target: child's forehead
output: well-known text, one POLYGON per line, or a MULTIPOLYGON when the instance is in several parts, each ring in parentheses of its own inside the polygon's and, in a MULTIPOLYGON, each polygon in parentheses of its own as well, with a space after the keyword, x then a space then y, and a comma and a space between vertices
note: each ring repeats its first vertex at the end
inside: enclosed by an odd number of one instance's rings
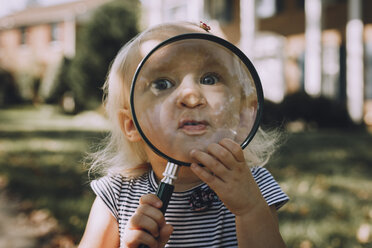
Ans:
POLYGON ((235 67, 240 66, 239 59, 233 52, 215 42, 207 40, 197 39, 187 39, 185 40, 180 40, 169 44, 157 49, 146 61, 144 68, 143 68, 146 73, 155 73, 172 72, 173 70, 182 71, 201 71, 208 70, 232 76, 241 71, 235 67))
MULTIPOLYGON (((152 54, 147 63, 147 64, 151 64, 151 67, 156 68, 161 68, 165 67, 170 69, 172 68, 185 66, 190 67, 194 66, 202 68, 203 67, 224 68, 231 64, 233 57, 228 53, 224 50, 217 49, 214 47, 202 46, 195 44, 173 44, 160 49, 152 54)), ((185 41, 186 43, 190 41, 185 41)))

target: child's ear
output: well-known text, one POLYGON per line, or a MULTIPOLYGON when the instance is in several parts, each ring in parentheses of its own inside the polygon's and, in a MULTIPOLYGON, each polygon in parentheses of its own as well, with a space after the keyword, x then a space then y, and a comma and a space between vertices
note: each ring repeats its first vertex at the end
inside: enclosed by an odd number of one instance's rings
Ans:
POLYGON ((137 142, 141 140, 141 137, 139 133, 136 128, 134 123, 129 109, 127 108, 123 108, 125 109, 121 109, 118 114, 119 123, 122 131, 129 141, 133 142, 137 142))

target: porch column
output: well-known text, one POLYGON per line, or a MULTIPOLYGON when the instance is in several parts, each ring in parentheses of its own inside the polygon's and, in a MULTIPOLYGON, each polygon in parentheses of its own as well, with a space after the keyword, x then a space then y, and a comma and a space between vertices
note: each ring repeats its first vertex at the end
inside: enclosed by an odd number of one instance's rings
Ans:
POLYGON ((322 17, 322 4, 321 0, 305 0, 305 20, 306 24, 305 33, 306 46, 305 51, 305 68, 304 77, 305 90, 308 94, 313 96, 317 96, 321 94, 322 76, 322 50, 321 37, 322 27, 321 23, 322 17))
POLYGON ((147 0, 149 7, 148 11, 149 17, 148 26, 153 26, 159 24, 163 22, 163 15, 162 11, 163 7, 163 0, 147 0))
POLYGON ((64 39, 63 43, 64 55, 69 58, 73 58, 75 56, 76 50, 76 20, 74 16, 70 15, 65 18, 64 23, 64 39))
POLYGON ((346 74, 347 106, 350 116, 354 122, 361 123, 363 118, 364 90, 364 79, 363 56, 363 34, 362 9, 362 0, 348 0, 348 22, 346 28, 346 74))
POLYGON ((248 57, 253 60, 254 54, 253 50, 256 30, 256 20, 255 9, 256 5, 255 4, 255 0, 240 0, 240 48, 247 56, 248 57))
POLYGON ((188 20, 197 23, 199 23, 199 21, 203 21, 204 11, 204 1, 196 0, 189 0, 189 3, 187 7, 187 12, 188 20))

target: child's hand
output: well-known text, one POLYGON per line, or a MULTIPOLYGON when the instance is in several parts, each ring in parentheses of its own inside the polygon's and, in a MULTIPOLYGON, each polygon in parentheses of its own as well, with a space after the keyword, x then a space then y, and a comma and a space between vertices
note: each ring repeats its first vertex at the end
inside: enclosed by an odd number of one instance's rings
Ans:
POLYGON ((141 196, 140 200, 140 204, 134 214, 129 220, 124 231, 124 237, 122 237, 125 247, 132 248, 137 248, 141 244, 146 245, 151 248, 160 248, 164 247, 168 240, 173 230, 173 226, 166 224, 164 216, 159 209, 162 205, 161 200, 156 196, 152 194, 141 196))
POLYGON ((212 190, 218 195, 220 199, 231 212, 237 216, 246 214, 251 210, 259 203, 262 203, 263 198, 248 166, 245 161, 244 155, 240 145, 233 141, 225 138, 218 143, 209 145, 207 149, 208 152, 203 152, 199 150, 191 150, 191 156, 205 166, 204 168, 194 163, 191 166, 192 171, 203 181, 209 185, 212 190))

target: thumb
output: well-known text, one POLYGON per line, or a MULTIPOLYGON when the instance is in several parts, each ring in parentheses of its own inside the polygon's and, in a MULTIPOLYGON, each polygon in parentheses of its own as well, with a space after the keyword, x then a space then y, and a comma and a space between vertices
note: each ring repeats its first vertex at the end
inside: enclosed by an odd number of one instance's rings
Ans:
POLYGON ((163 248, 167 243, 173 231, 173 227, 169 224, 165 224, 160 230, 160 234, 158 239, 159 245, 158 247, 161 248, 163 248))

